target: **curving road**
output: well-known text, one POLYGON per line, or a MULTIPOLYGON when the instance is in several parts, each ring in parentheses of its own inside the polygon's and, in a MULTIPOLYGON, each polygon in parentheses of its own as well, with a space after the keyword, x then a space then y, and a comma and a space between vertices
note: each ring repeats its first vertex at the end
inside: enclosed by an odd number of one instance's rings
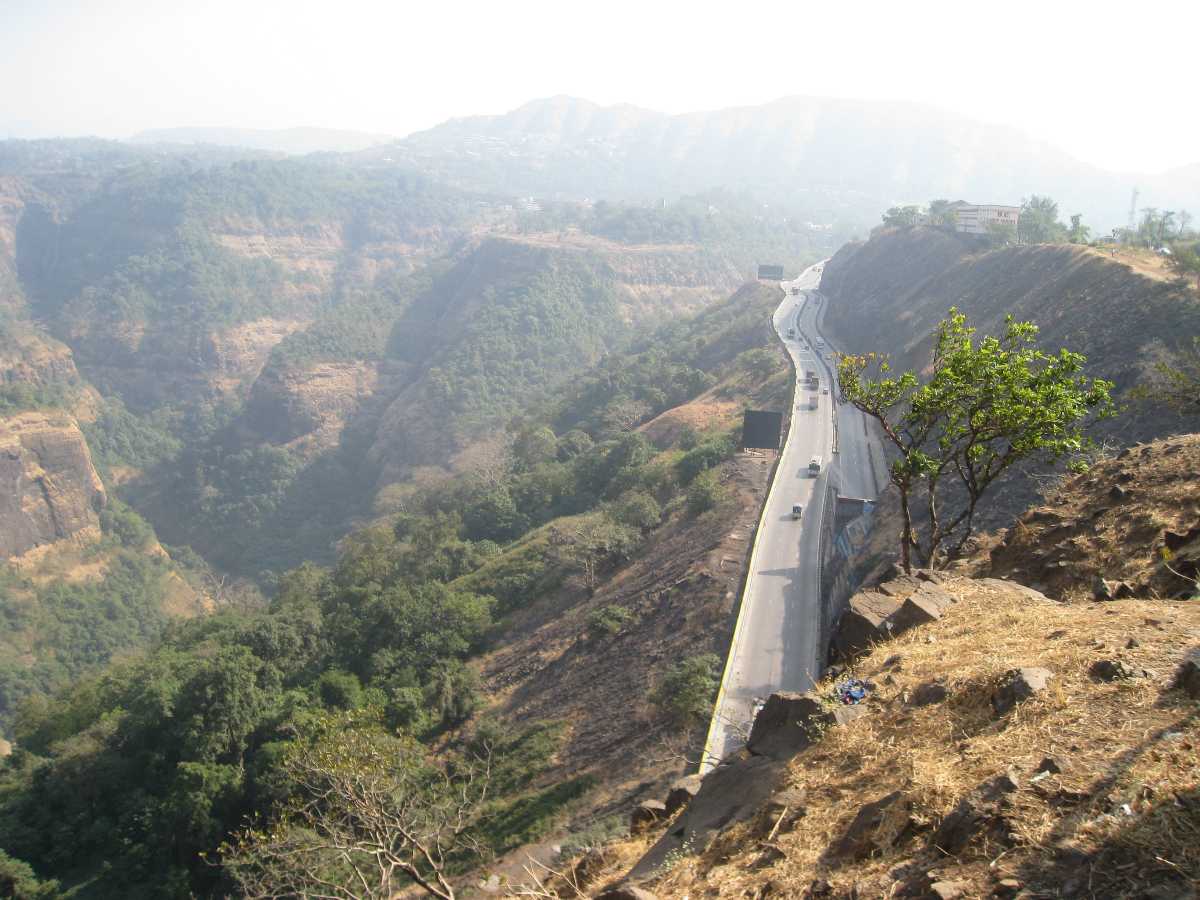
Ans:
POLYGON ((705 749, 702 773, 745 742, 758 700, 777 690, 807 691, 821 672, 825 653, 820 646, 820 531, 832 477, 841 495, 874 498, 877 493, 868 426, 864 416, 854 407, 837 404, 831 386, 832 362, 823 357, 831 348, 815 349, 825 302, 817 290, 824 262, 809 267, 795 281, 782 283, 787 296, 773 315, 773 325, 795 363, 799 378, 789 434, 763 514, 742 601, 742 610, 705 749), (804 384, 805 371, 816 370, 820 380, 815 411, 808 408, 812 393, 804 384), (810 476, 809 462, 814 455, 823 457, 822 474, 810 476), (803 505, 802 519, 793 520, 792 505, 803 505), (795 338, 787 336, 791 327, 798 329, 795 338), (795 297, 790 292, 794 286, 802 292, 795 297))

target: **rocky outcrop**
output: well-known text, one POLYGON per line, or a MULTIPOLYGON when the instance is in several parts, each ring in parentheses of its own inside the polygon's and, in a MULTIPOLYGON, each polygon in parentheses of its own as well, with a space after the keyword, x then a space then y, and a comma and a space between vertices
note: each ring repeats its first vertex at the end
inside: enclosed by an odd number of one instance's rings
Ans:
POLYGON ((87 444, 75 421, 66 415, 29 411, 0 420, 0 557, 12 559, 39 548, 69 539, 83 539, 98 533, 98 511, 106 503, 106 494, 92 463, 87 444))
POLYGON ((43 386, 58 383, 72 384, 78 382, 79 378, 71 352, 67 346, 49 337, 32 333, 13 333, 5 334, 0 350, 0 387, 8 387, 20 384, 43 386))
POLYGON ((104 394, 115 392, 130 406, 153 406, 157 404, 235 396, 247 390, 264 367, 272 349, 288 335, 310 323, 308 318, 262 318, 218 329, 190 323, 175 329, 136 320, 105 321, 96 310, 76 317, 66 336, 76 353, 82 371, 104 394))
POLYGON ((861 591, 851 597, 836 626, 831 647, 831 655, 842 660, 849 660, 866 651, 873 645, 889 640, 916 627, 937 621, 954 601, 953 597, 935 583, 910 576, 904 576, 883 583, 875 588, 861 591))
POLYGON ((1182 690, 1189 696, 1194 699, 1200 700, 1200 645, 1187 650, 1174 678, 1174 686, 1182 690))
POLYGON ((771 695, 762 709, 755 718, 747 744, 750 753, 782 760, 789 759, 819 739, 829 727, 847 724, 867 711, 863 705, 835 705, 814 692, 806 694, 779 692, 771 695))
POLYGON ((337 431, 359 408, 363 400, 373 394, 380 385, 380 366, 374 363, 357 362, 353 363, 323 363, 298 369, 267 369, 254 383, 243 420, 247 428, 263 439, 277 444, 290 443, 311 434, 315 444, 324 445, 336 437, 337 431))

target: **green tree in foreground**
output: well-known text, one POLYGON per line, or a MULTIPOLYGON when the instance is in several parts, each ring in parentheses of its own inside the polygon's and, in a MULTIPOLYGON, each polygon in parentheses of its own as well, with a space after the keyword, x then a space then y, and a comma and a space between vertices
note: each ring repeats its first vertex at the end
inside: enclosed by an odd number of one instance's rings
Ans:
POLYGON ((430 896, 451 900, 456 896, 449 879, 449 866, 480 851, 472 834, 491 779, 491 754, 457 762, 452 769, 430 764, 423 748, 409 737, 385 733, 374 714, 358 712, 323 715, 302 739, 289 747, 281 770, 298 789, 280 817, 266 828, 245 830, 221 848, 223 863, 245 898, 292 896, 339 898, 392 898, 410 883, 430 896))
POLYGON ((1036 348, 1037 326, 1008 318, 1004 336, 977 339, 964 314, 954 308, 940 324, 926 380, 911 371, 894 376, 885 355, 842 356, 838 373, 842 397, 881 424, 883 432, 900 455, 891 467, 890 481, 900 492, 902 514, 901 553, 905 571, 910 571, 914 558, 933 566, 944 542, 956 540, 951 552, 959 552, 972 532, 977 505, 996 480, 1014 465, 1030 458, 1052 463, 1080 455, 1090 444, 1082 432, 1091 420, 1111 415, 1110 383, 1080 375, 1086 358, 1063 349, 1053 357, 1036 348), (923 500, 924 508, 919 527, 913 508, 923 500), (954 493, 959 494, 947 513, 943 507, 954 493))

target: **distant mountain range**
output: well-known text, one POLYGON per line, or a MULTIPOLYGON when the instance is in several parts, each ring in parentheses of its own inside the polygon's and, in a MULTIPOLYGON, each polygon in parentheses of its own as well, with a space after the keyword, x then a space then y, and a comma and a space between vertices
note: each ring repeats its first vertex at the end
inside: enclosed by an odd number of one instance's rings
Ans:
POLYGON ((1109 173, 1010 128, 985 124, 926 106, 909 103, 792 97, 759 106, 670 115, 626 105, 604 107, 579 99, 561 96, 531 102, 505 115, 459 118, 367 152, 368 156, 410 164, 446 181, 476 189, 561 198, 654 199, 722 187, 744 190, 825 218, 874 220, 890 204, 924 202, 934 197, 1014 204, 1034 193, 1058 198, 1063 218, 1080 211, 1095 231, 1125 224, 1132 188, 1140 188, 1139 206, 1200 210, 1200 164, 1157 176, 1109 173))
POLYGON ((316 152, 332 152, 345 153, 361 151, 372 146, 396 140, 394 136, 344 130, 309 127, 282 129, 249 129, 214 127, 185 127, 146 130, 133 136, 129 141, 138 144, 206 144, 246 148, 292 155, 303 155, 316 152))

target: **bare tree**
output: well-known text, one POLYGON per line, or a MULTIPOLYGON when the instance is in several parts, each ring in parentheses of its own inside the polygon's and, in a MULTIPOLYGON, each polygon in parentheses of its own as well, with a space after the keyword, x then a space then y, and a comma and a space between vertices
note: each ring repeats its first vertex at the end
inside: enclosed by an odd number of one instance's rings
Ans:
POLYGON ((628 557, 640 542, 641 536, 638 530, 614 521, 606 512, 585 517, 569 532, 555 526, 550 529, 549 540, 553 554, 559 562, 576 569, 582 573, 585 586, 592 593, 597 587, 599 573, 604 566, 615 559, 628 557))
POLYGON ((246 828, 221 848, 223 863, 245 898, 305 897, 338 900, 393 897, 405 884, 413 884, 430 896, 447 900, 456 898, 447 872, 452 861, 478 855, 482 851, 472 831, 487 793, 491 771, 490 751, 447 767, 430 763, 420 745, 409 737, 388 734, 379 724, 378 715, 358 711, 326 715, 291 746, 282 770, 296 790, 280 816, 266 828, 246 828))

